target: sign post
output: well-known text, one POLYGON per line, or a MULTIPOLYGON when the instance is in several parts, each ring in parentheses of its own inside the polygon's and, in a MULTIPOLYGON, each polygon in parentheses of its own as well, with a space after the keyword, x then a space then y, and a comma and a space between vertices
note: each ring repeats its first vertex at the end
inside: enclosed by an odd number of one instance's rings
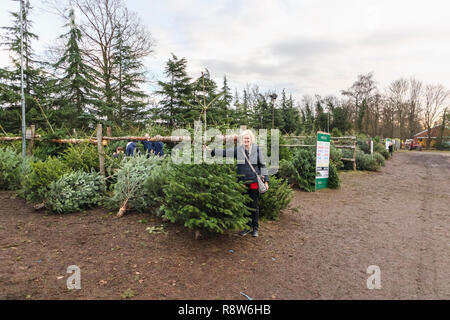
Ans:
POLYGON ((328 187, 329 168, 330 154, 330 134, 323 132, 318 132, 317 142, 316 161, 316 173, 315 186, 315 190, 323 189, 328 187))

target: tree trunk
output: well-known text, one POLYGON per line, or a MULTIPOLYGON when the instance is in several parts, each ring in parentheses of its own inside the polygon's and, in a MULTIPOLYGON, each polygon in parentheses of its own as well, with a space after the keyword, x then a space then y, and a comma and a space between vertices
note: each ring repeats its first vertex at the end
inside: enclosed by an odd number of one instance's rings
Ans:
POLYGON ((97 142, 99 157, 99 161, 100 173, 104 178, 105 176, 105 155, 103 145, 102 128, 102 124, 98 124, 97 127, 97 142))

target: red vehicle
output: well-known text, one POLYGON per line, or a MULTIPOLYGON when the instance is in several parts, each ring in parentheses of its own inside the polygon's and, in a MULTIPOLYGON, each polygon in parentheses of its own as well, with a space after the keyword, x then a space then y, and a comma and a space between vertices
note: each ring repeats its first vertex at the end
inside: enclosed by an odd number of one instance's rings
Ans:
POLYGON ((412 139, 406 139, 405 144, 405 149, 410 150, 416 150, 421 151, 422 147, 420 144, 412 139))

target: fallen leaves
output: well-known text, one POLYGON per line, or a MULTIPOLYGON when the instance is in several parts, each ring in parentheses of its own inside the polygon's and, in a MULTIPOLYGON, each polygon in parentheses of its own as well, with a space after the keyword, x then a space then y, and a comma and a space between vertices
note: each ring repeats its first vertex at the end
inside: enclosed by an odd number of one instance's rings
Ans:
POLYGON ((121 298, 124 299, 132 298, 137 294, 130 288, 129 288, 121 294, 121 298))
POLYGON ((161 226, 155 226, 147 227, 146 230, 149 234, 167 234, 167 231, 164 230, 164 225, 159 225, 161 226))

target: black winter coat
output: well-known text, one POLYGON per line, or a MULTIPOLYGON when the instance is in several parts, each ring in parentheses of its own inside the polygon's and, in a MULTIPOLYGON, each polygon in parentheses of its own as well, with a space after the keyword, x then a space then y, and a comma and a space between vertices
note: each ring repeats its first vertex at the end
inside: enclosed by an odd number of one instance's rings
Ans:
POLYGON ((243 144, 236 147, 224 150, 222 149, 213 149, 211 153, 212 156, 220 156, 224 157, 228 156, 233 157, 237 160, 237 173, 239 181, 252 182, 258 182, 255 174, 248 163, 243 154, 244 150, 247 156, 254 168, 257 173, 264 176, 264 181, 269 181, 268 171, 265 165, 265 161, 262 153, 260 148, 256 144, 252 144, 250 152, 250 156, 245 148, 243 144))

